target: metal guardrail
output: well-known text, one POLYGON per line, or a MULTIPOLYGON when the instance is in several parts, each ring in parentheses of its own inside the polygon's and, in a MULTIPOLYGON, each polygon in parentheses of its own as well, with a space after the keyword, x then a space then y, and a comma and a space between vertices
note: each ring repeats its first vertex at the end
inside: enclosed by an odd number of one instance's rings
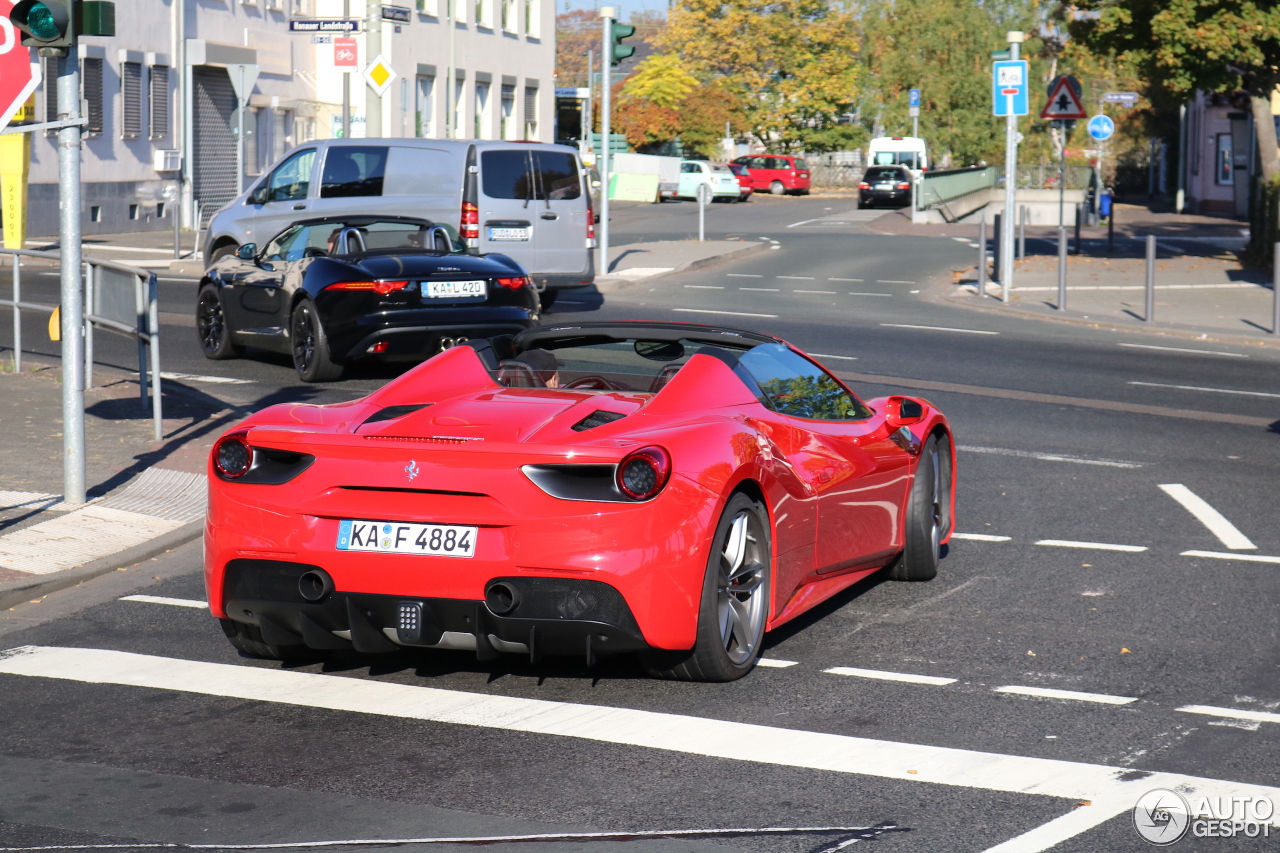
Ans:
MULTIPOLYGON (((1060 167, 1056 165, 1019 165, 1016 175, 1017 187, 1021 189, 1059 189, 1060 179, 1060 167)), ((1089 166, 1072 165, 1065 168, 1065 190, 1082 190, 1089 189, 1093 181, 1094 169, 1089 166)))
MULTIPOLYGON (((147 409, 149 393, 155 440, 162 439, 162 402, 160 369, 157 279, 153 272, 119 263, 96 259, 84 259, 85 315, 85 388, 93 388, 94 333, 95 327, 136 338, 138 347, 140 396, 143 408, 147 409)), ((52 314, 57 306, 23 301, 21 297, 21 258, 27 257, 60 262, 60 253, 34 250, 0 249, 0 256, 8 255, 12 264, 12 299, 0 301, 0 306, 13 308, 14 370, 20 373, 22 360, 22 310, 52 314)))
POLYGON ((948 202, 977 191, 995 188, 998 184, 1001 170, 995 166, 981 167, 932 172, 925 172, 920 181, 919 205, 921 209, 948 202))

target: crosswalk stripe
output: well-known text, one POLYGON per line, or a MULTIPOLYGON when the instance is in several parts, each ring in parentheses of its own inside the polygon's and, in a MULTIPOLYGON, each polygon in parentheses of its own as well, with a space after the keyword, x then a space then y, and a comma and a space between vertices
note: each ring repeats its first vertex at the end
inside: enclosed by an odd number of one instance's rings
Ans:
MULTIPOLYGON (((141 687, 502 730, 550 735, 779 766, 1091 801, 1089 820, 1066 821, 1077 834, 1131 808, 1141 794, 1155 787, 1175 788, 1196 796, 1246 796, 1280 798, 1280 788, 1156 772, 1137 776, 1130 768, 871 739, 640 710, 444 690, 349 677, 185 660, 101 649, 26 646, 0 652, 0 674, 141 687)), ((1016 847, 1024 853, 1048 849, 1048 843, 1041 846, 1016 847)), ((1044 833, 1056 843, 1066 837, 1057 831, 1044 833)), ((1280 827, 1280 813, 1271 822, 1280 827)))

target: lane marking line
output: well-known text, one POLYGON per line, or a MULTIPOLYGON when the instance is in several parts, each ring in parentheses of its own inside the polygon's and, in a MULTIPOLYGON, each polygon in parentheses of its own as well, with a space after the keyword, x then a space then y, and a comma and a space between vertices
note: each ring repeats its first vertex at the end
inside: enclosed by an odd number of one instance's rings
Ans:
POLYGON ((1124 347, 1199 354, 1223 356, 1227 357, 1248 358, 1250 357, 1246 354, 1215 351, 1208 351, 1195 349, 1131 343, 1119 343, 1118 345, 1124 347))
POLYGON ((955 683, 958 679, 913 674, 883 671, 846 667, 834 667, 823 670, 824 673, 838 675, 899 682, 914 683, 938 686, 943 686, 955 683))
POLYGON ((757 662, 758 666, 773 668, 785 668, 797 665, 798 662, 777 659, 761 658, 757 662))
POLYGON ((196 609, 207 609, 207 602, 200 600, 186 599, 138 594, 121 597, 119 600, 157 604, 191 608, 196 609))
POLYGON ((677 312, 733 316, 763 318, 778 318, 777 314, 764 314, 701 309, 675 308, 671 311, 677 312))
POLYGON ((810 353, 813 357, 820 358, 826 358, 840 360, 858 360, 857 357, 852 357, 848 356, 827 354, 814 353, 810 353))
POLYGON ((1210 392, 1273 398, 1280 398, 1280 394, 1263 392, 1210 388, 1204 387, 1135 381, 1130 381, 1126 384, 1140 386, 1155 387, 1206 392, 1210 392))
POLYGON ((831 277, 826 280, 840 282, 863 283, 866 281, 859 278, 837 278, 831 277))
POLYGON ((956 449, 964 452, 993 454, 1035 459, 1043 461, 1053 461, 1107 467, 1134 469, 1143 467, 1143 464, 1116 460, 1104 460, 1090 459, 1066 455, 977 446, 957 445, 956 449))
POLYGON ((833 291, 807 290, 795 290, 792 292, 799 294, 809 294, 830 295, 834 295, 837 293, 833 291))
POLYGON ((1034 544, 1043 546, 1105 550, 1137 553, 1147 551, 1149 547, 1143 546, 1065 540, 1045 539, 1035 542, 1034 544))
POLYGON ((923 325, 880 323, 881 327, 886 327, 916 329, 945 331, 987 335, 997 335, 1001 333, 995 331, 991 331, 929 326, 923 325))
POLYGON ((1176 711, 1212 716, 1261 722, 1280 723, 1280 714, 1274 713, 1197 705, 1189 705, 1176 708, 1176 711))
POLYGON ((1082 834, 1118 816, 1131 812, 1134 802, 1131 794, 1128 800, 1114 799, 1102 800, 1095 798, 1086 806, 1078 805, 1072 810, 1040 826, 988 849, 982 853, 1039 853, 1050 850, 1063 842, 1082 834))
POLYGON ((1137 701, 1136 697, 1129 697, 1056 689, 1014 685, 993 688, 993 692, 1022 695, 1045 698, 1052 698, 1094 702, 1115 705, 1123 705, 1137 701))
POLYGON ((804 276, 786 276, 780 275, 775 278, 786 280, 814 280, 814 277, 804 276))
POLYGON ((717 286, 695 285, 683 285, 687 289, 725 289, 725 286, 717 286))
POLYGON ((1183 484, 1160 484, 1159 488, 1180 504, 1215 535, 1227 549, 1238 550, 1256 549, 1256 545, 1218 511, 1183 484))
POLYGON ((776 288, 762 288, 740 287, 739 290, 742 291, 775 292, 780 292, 780 289, 776 288))
POLYGON ((918 283, 914 281, 896 280, 877 280, 877 283, 884 284, 891 284, 914 285, 918 283))
POLYGON ((892 297, 894 294, 874 292, 849 292, 848 295, 855 296, 873 296, 892 297))
POLYGON ((787 225, 786 228, 792 228, 813 222, 818 221, 817 219, 809 219, 787 225))
MULTIPOLYGON (((207 375, 203 375, 175 372, 162 372, 160 378, 175 381, 186 381, 213 384, 231 384, 235 385, 248 384, 255 384, 255 380, 207 375)), ((132 375, 138 375, 136 371, 132 375)))
POLYGON ((1237 560, 1280 564, 1280 556, 1253 555, 1238 553, 1228 553, 1197 550, 1182 551, 1180 556, 1186 556, 1227 560, 1237 560))
POLYGON ((966 540, 990 542, 1005 542, 1013 540, 1010 536, 1005 536, 986 534, 957 533, 952 533, 950 538, 966 540))
POLYGON ((733 274, 731 273, 726 275, 729 277, 738 277, 759 278, 763 278, 763 275, 755 274, 733 274))

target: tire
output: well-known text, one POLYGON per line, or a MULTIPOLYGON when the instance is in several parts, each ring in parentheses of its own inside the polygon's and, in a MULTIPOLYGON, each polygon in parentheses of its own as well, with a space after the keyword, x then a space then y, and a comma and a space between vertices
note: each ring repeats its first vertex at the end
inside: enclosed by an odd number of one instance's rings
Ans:
POLYGON ((295 306, 290 320, 291 346, 294 366, 301 380, 310 383, 333 381, 341 378, 344 367, 333 360, 326 334, 312 300, 304 299, 295 306))
POLYGON ((894 580, 918 582, 932 580, 936 575, 940 559, 941 541, 950 526, 951 463, 949 438, 933 436, 926 441, 920 457, 906 510, 906 532, 903 552, 889 568, 888 577, 894 580))
POLYGON ((234 243, 227 243, 214 248, 211 252, 210 257, 206 262, 206 266, 211 266, 223 257, 234 254, 239 249, 239 245, 234 243))
POLYGON ((771 570, 771 535, 768 516, 762 504, 739 492, 731 497, 716 528, 704 580, 694 648, 687 651, 653 651, 642 656, 642 663, 651 675, 666 679, 706 682, 729 682, 743 677, 755 667, 760 655, 765 623, 768 617, 771 570))
POLYGON ((232 342, 230 329, 224 313, 220 294, 215 286, 206 284, 199 291, 196 309, 196 328, 202 351, 205 357, 212 360, 236 358, 243 354, 245 348, 232 342))
POLYGON ((261 659, 274 660, 289 660, 315 654, 304 645, 278 646, 265 643, 257 626, 248 625, 227 619, 219 619, 223 631, 231 645, 244 656, 261 659))
POLYGON ((559 290, 549 288, 543 291, 539 294, 541 310, 544 312, 552 307, 558 299, 559 290))
POLYGON ((771 194, 779 196, 786 194, 786 189, 782 182, 774 180, 770 185, 769 190, 771 194))

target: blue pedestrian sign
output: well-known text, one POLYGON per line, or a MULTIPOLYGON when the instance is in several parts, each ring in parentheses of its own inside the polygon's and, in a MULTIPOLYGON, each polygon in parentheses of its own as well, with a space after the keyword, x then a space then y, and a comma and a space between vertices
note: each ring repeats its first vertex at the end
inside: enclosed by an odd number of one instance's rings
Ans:
POLYGON ((1011 114, 1016 116, 1027 115, 1029 111, 1028 86, 1029 77, 1028 62, 1021 60, 993 62, 992 80, 993 112, 994 116, 1005 116, 1011 114))
POLYGON ((921 104, 921 89, 909 89, 909 107, 919 107, 921 104))
POLYGON ((1107 116, 1099 114, 1089 120, 1087 127, 1090 136, 1096 140, 1102 141, 1108 139, 1113 135, 1115 128, 1114 121, 1107 116))

